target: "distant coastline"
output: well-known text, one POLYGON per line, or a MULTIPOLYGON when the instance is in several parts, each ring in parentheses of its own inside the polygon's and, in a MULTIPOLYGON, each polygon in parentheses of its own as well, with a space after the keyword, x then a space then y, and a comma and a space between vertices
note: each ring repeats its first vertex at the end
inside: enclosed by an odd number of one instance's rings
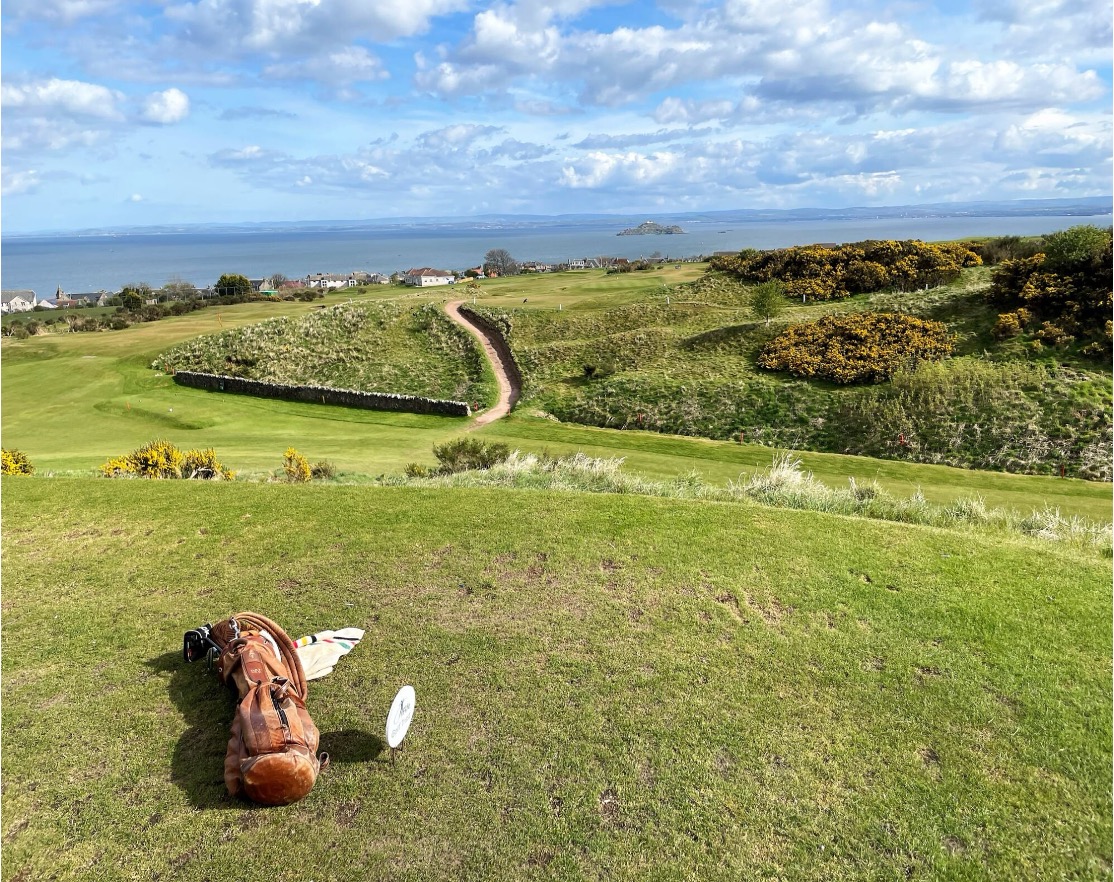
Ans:
POLYGON ((1110 199, 1066 202, 1052 210, 1042 201, 1037 206, 1016 205, 1000 214, 984 214, 970 206, 946 216, 925 211, 892 210, 883 218, 879 209, 846 210, 843 217, 803 217, 801 212, 738 212, 735 219, 716 213, 658 216, 660 224, 683 221, 686 234, 665 237, 615 236, 621 230, 643 220, 608 217, 601 219, 518 218, 512 223, 458 219, 453 223, 411 223, 394 225, 366 222, 343 224, 262 224, 250 227, 145 229, 108 235, 3 236, 1 265, 4 289, 29 289, 48 297, 59 285, 65 292, 117 291, 126 284, 145 282, 156 288, 177 278, 205 288, 226 272, 259 278, 281 273, 294 280, 312 273, 365 271, 385 274, 433 264, 459 270, 477 266, 490 248, 506 248, 516 260, 555 264, 603 255, 634 260, 658 256, 676 259, 752 248, 763 249, 824 242, 850 242, 882 238, 936 241, 1008 235, 1040 235, 1080 224, 1111 225, 1110 199))
MULTIPOLYGON (((471 216, 388 217, 357 220, 343 219, 249 221, 222 223, 187 223, 146 226, 120 226, 71 230, 5 231, 2 239, 65 237, 96 237, 220 233, 224 234, 278 232, 404 232, 448 230, 534 230, 585 224, 599 226, 626 227, 637 223, 637 216, 612 214, 519 215, 505 214, 471 216)), ((917 204, 913 205, 827 208, 765 209, 761 208, 679 212, 662 215, 668 223, 685 224, 709 222, 722 225, 726 223, 850 221, 880 219, 1075 216, 1082 218, 1112 214, 1114 201, 1110 196, 1092 197, 917 204)))

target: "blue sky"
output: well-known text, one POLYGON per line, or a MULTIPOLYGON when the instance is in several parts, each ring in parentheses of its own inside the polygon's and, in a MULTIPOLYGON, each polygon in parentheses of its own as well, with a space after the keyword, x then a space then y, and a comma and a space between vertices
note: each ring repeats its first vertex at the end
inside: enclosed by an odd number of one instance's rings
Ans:
POLYGON ((404 0, 8 0, 3 5, 2 106, 3 228, 6 232, 126 225, 510 213, 633 212, 882 205, 993 199, 1098 196, 1112 193, 1110 0, 1011 0, 856 2, 745 0, 662 0, 658 2, 404 0))

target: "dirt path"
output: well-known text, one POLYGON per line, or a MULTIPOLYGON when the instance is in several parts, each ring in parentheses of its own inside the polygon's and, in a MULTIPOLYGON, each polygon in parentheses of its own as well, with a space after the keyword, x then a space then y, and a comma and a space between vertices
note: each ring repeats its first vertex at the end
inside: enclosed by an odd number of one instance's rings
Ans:
POLYGON ((464 301, 447 302, 444 307, 446 314, 455 322, 466 329, 479 340, 497 378, 499 389, 499 400, 493 407, 481 413, 469 426, 469 430, 485 425, 507 415, 521 395, 521 385, 517 368, 503 341, 473 323, 461 313, 459 308, 464 301))

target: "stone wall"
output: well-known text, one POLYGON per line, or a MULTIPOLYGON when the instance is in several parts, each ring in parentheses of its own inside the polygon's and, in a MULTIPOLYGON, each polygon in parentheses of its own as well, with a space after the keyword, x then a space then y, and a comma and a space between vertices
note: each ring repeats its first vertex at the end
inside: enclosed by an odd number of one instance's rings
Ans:
POLYGON ((174 374, 175 383, 194 388, 286 400, 336 405, 355 408, 457 416, 471 416, 471 410, 468 403, 399 394, 367 392, 316 386, 299 386, 273 383, 244 378, 183 371, 174 374))

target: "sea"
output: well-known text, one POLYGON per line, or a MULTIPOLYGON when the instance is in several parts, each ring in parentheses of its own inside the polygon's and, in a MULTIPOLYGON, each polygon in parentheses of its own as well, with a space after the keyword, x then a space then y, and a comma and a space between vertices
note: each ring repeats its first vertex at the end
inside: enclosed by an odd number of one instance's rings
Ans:
POLYGON ((516 260, 556 263, 578 258, 606 256, 633 258, 657 256, 676 259, 751 248, 766 249, 816 243, 843 243, 874 239, 915 239, 938 241, 983 236, 1038 235, 1080 224, 1111 226, 1112 214, 1065 215, 898 217, 839 219, 772 219, 737 220, 657 218, 662 223, 679 222, 686 233, 673 235, 618 236, 618 231, 632 225, 626 219, 522 224, 468 223, 366 225, 348 229, 289 228, 175 232, 123 232, 79 235, 7 236, 0 239, 0 274, 3 290, 31 289, 41 297, 53 297, 58 287, 69 294, 118 290, 125 285, 144 282, 156 288, 172 280, 184 280, 204 288, 226 273, 238 273, 254 279, 280 273, 294 280, 315 273, 345 273, 358 270, 388 274, 420 266, 460 271, 481 264, 488 249, 505 248, 516 260))

